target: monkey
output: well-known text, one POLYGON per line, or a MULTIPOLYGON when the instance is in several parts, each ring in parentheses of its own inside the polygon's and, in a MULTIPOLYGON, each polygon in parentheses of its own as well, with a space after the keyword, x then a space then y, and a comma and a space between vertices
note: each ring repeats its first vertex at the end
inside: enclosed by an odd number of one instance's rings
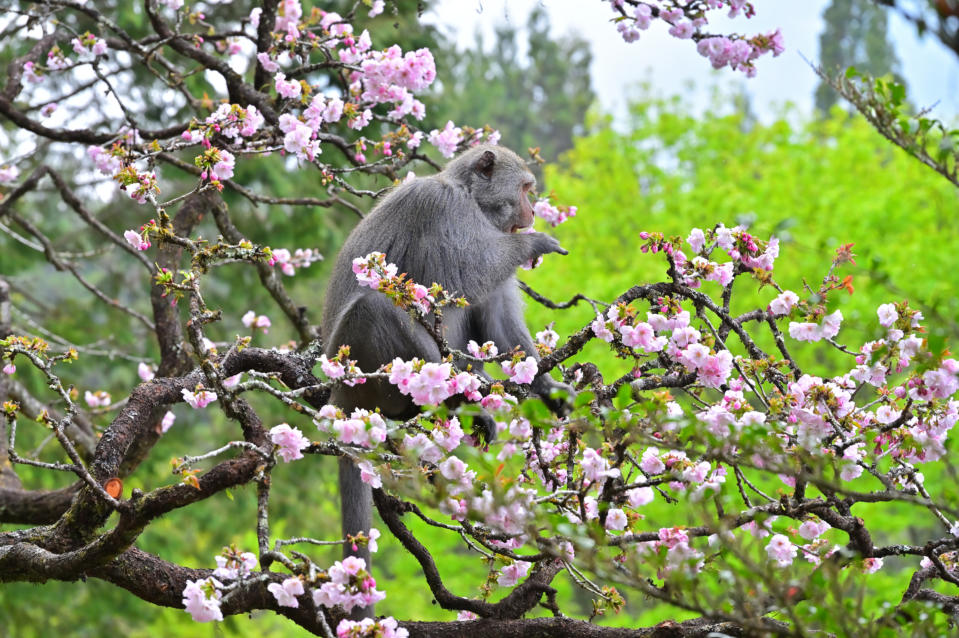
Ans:
MULTIPOLYGON (((517 267, 548 253, 568 254, 555 238, 540 232, 518 233, 532 225, 534 216, 529 196, 536 180, 519 156, 502 146, 480 145, 461 154, 436 175, 411 179, 394 188, 352 231, 338 254, 326 291, 322 327, 325 354, 333 357, 344 344, 350 347, 350 356, 364 372, 373 371, 396 358, 440 361, 440 351, 434 339, 404 311, 379 292, 359 285, 352 269, 352 260, 377 250, 415 282, 427 285, 437 282, 447 291, 466 298, 469 304, 466 308, 445 307, 443 317, 444 335, 450 347, 465 352, 468 341, 493 341, 502 353, 519 346, 527 355, 539 358, 523 316, 516 275, 517 267)), ((386 380, 370 380, 354 387, 335 386, 329 402, 349 413, 356 408, 379 409, 385 417, 401 420, 412 418, 420 409, 386 380)), ((362 482, 358 470, 348 457, 338 460, 343 536, 370 529, 372 512, 370 487, 362 482)), ((571 390, 544 373, 535 378, 530 389, 559 414, 563 409, 563 400, 550 397, 554 389, 571 390)), ((369 550, 346 547, 343 555, 357 555, 369 562, 369 550)), ((480 365, 473 368, 485 376, 480 365)))

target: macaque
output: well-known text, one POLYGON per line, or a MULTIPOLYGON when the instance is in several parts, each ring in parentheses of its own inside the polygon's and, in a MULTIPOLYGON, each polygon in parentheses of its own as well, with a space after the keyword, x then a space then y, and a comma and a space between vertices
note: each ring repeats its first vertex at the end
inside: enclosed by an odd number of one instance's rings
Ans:
MULTIPOLYGON (((345 344, 362 371, 372 372, 396 358, 440 361, 440 349, 428 332, 382 293, 359 285, 352 270, 352 260, 378 250, 414 281, 428 286, 435 281, 450 293, 467 298, 467 308, 444 308, 442 325, 449 347, 465 352, 469 340, 494 342, 502 353, 519 346, 528 356, 538 357, 523 316, 516 275, 517 267, 548 253, 568 254, 554 237, 538 232, 517 232, 532 225, 534 216, 528 196, 536 181, 521 158, 506 148, 488 145, 472 148, 449 163, 440 174, 406 181, 395 188, 353 230, 340 252, 326 292, 323 325, 324 348, 331 357, 345 344)), ((349 414, 354 408, 379 409, 385 417, 404 421, 420 411, 409 398, 385 380, 370 380, 354 387, 336 386, 329 401, 349 414)), ((339 470, 344 535, 369 530, 371 523, 371 493, 351 459, 343 458, 339 470)), ((544 373, 535 378, 530 389, 559 414, 566 403, 549 395, 555 389, 570 390, 544 373)), ((489 415, 481 415, 481 427, 491 428, 493 423, 489 415)), ((370 559, 365 548, 355 553, 346 547, 346 553, 370 559)), ((481 365, 473 368, 483 374, 481 365)))

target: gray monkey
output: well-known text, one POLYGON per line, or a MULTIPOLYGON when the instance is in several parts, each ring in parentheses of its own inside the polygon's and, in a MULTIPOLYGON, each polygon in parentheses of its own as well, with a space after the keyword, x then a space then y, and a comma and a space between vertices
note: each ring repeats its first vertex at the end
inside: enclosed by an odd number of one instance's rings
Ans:
MULTIPOLYGON (((519 266, 546 253, 568 254, 554 237, 541 233, 516 233, 534 222, 528 195, 536 181, 521 158, 504 147, 483 145, 463 153, 435 176, 414 179, 397 186, 356 226, 340 250, 326 293, 323 322, 325 353, 333 357, 341 345, 350 345, 350 356, 367 373, 397 358, 440 361, 440 350, 431 335, 381 293, 359 285, 352 270, 352 259, 378 251, 416 282, 428 286, 435 281, 449 292, 466 298, 470 305, 464 309, 445 308, 442 321, 449 346, 465 352, 468 341, 493 341, 503 353, 518 346, 531 356, 538 356, 523 317, 515 274, 519 266)), ((388 418, 405 420, 417 414, 420 408, 386 381, 372 380, 354 387, 336 386, 329 401, 349 414, 354 408, 378 409, 388 418)), ((359 479, 359 471, 349 459, 342 458, 339 465, 343 535, 369 530, 371 523, 371 490, 359 479)), ((543 373, 530 386, 556 412, 562 412, 563 401, 549 398, 551 390, 569 388, 543 373)), ((347 546, 343 552, 370 560, 368 550, 351 551, 347 546)))

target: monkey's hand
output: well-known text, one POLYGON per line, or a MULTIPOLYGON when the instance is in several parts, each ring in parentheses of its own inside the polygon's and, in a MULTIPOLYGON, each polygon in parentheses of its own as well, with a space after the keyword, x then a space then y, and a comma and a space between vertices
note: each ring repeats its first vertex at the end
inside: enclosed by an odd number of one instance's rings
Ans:
POLYGON ((540 398, 549 409, 557 416, 562 417, 568 415, 572 410, 574 403, 575 391, 571 386, 555 380, 548 374, 543 374, 535 378, 531 386, 531 391, 540 398))
POLYGON ((544 233, 534 232, 523 236, 530 238, 533 253, 530 259, 535 259, 543 255, 550 253, 558 253, 562 255, 567 255, 568 253, 560 244, 557 239, 544 233))

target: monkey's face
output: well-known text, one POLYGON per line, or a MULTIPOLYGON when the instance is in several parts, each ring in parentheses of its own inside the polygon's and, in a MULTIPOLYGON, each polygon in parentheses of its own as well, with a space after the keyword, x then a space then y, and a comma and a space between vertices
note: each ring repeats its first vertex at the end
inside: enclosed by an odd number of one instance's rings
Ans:
POLYGON ((534 212, 530 200, 535 184, 535 178, 520 157, 507 149, 496 147, 484 147, 471 153, 472 169, 475 178, 471 180, 471 189, 474 199, 491 223, 504 233, 512 233, 531 226, 534 219, 534 212))

